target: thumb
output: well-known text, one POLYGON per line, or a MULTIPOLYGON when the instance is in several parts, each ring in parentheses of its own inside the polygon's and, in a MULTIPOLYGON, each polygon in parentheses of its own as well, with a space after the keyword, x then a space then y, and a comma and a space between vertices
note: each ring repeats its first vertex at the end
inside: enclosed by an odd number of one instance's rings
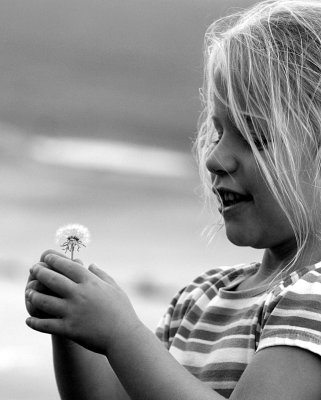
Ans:
POLYGON ((95 264, 91 264, 88 268, 88 270, 104 281, 108 283, 115 283, 115 281, 104 271, 95 264))

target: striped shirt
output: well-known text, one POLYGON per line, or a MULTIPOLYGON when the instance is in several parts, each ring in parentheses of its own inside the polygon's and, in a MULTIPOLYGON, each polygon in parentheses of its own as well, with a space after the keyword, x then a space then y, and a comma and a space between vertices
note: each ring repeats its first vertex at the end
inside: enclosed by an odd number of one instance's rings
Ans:
POLYGON ((157 328, 156 334, 175 358, 190 372, 224 397, 229 398, 242 374, 256 352, 267 347, 281 345, 296 346, 321 355, 321 264, 304 267, 290 274, 281 282, 268 290, 267 286, 244 290, 234 290, 238 284, 257 271, 259 264, 255 263, 248 265, 243 264, 228 268, 224 267, 206 272, 183 289, 175 296, 157 328))

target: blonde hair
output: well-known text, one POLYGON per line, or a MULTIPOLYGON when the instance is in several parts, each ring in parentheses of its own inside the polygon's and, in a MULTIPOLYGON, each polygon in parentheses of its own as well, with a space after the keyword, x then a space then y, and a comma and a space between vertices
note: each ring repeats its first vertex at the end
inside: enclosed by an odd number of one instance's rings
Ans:
POLYGON ((310 235, 320 239, 320 215, 321 197, 320 176, 321 154, 320 150, 321 124, 321 0, 266 0, 249 9, 215 21, 208 29, 205 36, 205 63, 204 86, 201 92, 204 108, 199 120, 198 135, 194 145, 206 194, 209 194, 210 178, 205 166, 205 162, 212 150, 216 134, 212 121, 214 96, 218 96, 227 106, 234 123, 251 147, 254 156, 270 189, 285 213, 293 229, 297 244, 297 253, 287 266, 291 267, 301 254, 310 235), (309 168, 304 171, 305 178, 313 193, 313 208, 306 202, 301 184, 303 169, 307 164, 309 168), (225 100, 216 86, 214 78, 219 73, 227 94, 225 100), (255 130, 256 139, 252 138, 255 130))

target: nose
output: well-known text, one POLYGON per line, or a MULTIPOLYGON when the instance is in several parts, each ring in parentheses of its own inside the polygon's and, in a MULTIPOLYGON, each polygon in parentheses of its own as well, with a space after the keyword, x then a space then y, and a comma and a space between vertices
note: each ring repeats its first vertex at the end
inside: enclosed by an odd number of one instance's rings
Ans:
POLYGON ((206 161, 206 167, 211 174, 220 175, 231 174, 237 170, 238 164, 237 160, 235 156, 227 146, 222 142, 217 144, 209 155, 206 161))

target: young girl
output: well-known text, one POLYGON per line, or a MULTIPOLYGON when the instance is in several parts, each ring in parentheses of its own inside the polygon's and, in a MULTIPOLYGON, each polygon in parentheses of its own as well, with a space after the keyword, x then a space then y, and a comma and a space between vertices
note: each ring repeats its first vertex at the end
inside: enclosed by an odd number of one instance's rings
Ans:
POLYGON ((196 279, 176 295, 157 330, 158 339, 140 321, 125 294, 107 274, 93 264, 88 269, 50 250, 43 254, 39 263, 32 267, 26 292, 27 308, 31 316, 27 321, 28 326, 38 331, 52 334, 56 377, 62 399, 121 399, 184 400, 207 399, 264 400, 271 399, 312 400, 321 398, 321 220, 320 216, 321 204, 321 4, 320 0, 267 0, 247 11, 216 21, 206 33, 206 66, 203 99, 205 103, 196 146, 206 188, 217 198, 228 238, 236 245, 265 249, 262 262, 211 270, 196 279))

